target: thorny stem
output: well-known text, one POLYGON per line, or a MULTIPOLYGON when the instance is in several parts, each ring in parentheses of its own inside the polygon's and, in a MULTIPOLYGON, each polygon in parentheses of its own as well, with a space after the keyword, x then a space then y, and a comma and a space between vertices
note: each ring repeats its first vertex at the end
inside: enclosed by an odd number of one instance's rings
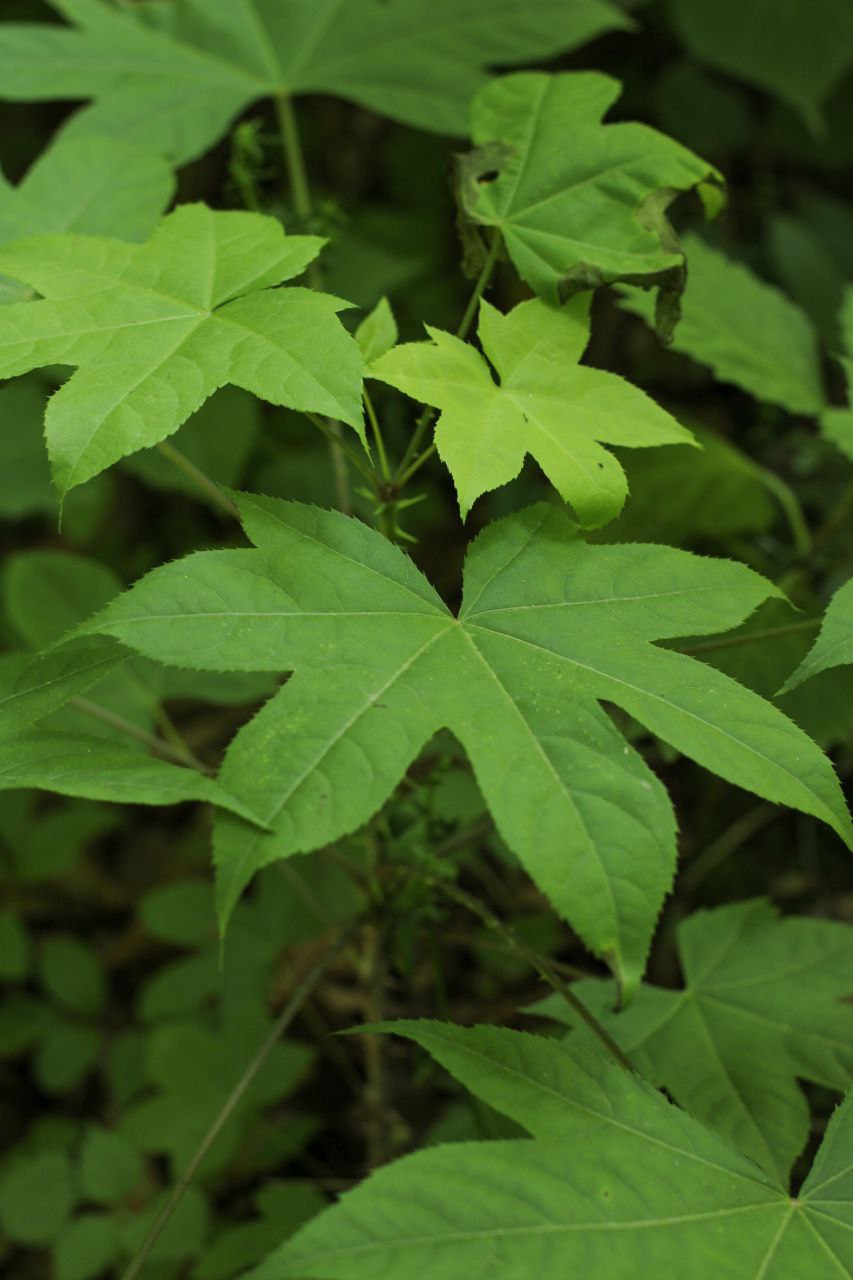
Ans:
POLYGON ((202 1139, 169 1197, 122 1276, 122 1280, 136 1280, 150 1253, 220 1133, 236 1109, 275 1046, 298 1014, 302 1006, 328 967, 349 941, 357 926, 355 922, 337 937, 299 984, 229 1095, 202 1139))
POLYGON ((161 453, 179 470, 190 479, 224 512, 235 519, 240 520, 240 513, 237 507, 204 472, 178 449, 167 441, 160 441, 157 446, 161 453))
POLYGON ((522 957, 556 993, 561 996, 607 1051, 624 1069, 633 1072, 635 1068, 627 1056, 605 1028, 556 972, 548 960, 528 946, 509 925, 502 921, 483 903, 457 886, 433 876, 425 876, 427 882, 451 899, 479 917, 486 926, 500 935, 508 947, 522 957))
MULTIPOLYGON (((295 209, 301 221, 307 223, 313 212, 313 203, 305 165, 299 130, 291 99, 288 95, 280 94, 275 97, 276 112, 287 174, 295 209)), ((338 506, 344 514, 351 514, 352 498, 348 473, 338 425, 330 422, 324 432, 329 442, 330 456, 335 482, 338 506)), ((322 282, 320 265, 314 262, 309 269, 308 278, 313 288, 320 289, 322 282)))
POLYGON ((191 768, 207 776, 215 776, 215 770, 206 765, 189 750, 173 745, 164 739, 150 733, 121 716, 83 697, 76 697, 71 699, 69 704, 137 740, 158 756, 172 763, 191 768))

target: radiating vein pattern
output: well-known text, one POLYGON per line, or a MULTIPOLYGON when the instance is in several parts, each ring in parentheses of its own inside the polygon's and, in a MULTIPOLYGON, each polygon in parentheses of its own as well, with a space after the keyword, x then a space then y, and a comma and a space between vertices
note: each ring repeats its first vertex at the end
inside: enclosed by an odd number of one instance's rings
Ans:
POLYGON ((236 495, 253 549, 197 553, 151 573, 87 625, 167 664, 205 669, 292 672, 280 690, 234 738, 221 768, 221 784, 272 829, 262 833, 227 813, 218 819, 214 845, 223 920, 255 870, 273 860, 322 846, 363 825, 383 805, 426 743, 439 729, 448 728, 462 743, 499 830, 538 885, 629 989, 639 981, 656 916, 674 873, 676 833, 669 797, 638 751, 629 745, 599 701, 614 702, 701 763, 761 795, 816 813, 848 839, 850 822, 832 768, 813 742, 768 703, 694 659, 657 648, 653 641, 734 627, 775 589, 745 567, 655 546, 589 547, 560 509, 540 505, 487 528, 469 550, 462 610, 456 620, 405 554, 366 526, 333 512, 251 495, 236 495))

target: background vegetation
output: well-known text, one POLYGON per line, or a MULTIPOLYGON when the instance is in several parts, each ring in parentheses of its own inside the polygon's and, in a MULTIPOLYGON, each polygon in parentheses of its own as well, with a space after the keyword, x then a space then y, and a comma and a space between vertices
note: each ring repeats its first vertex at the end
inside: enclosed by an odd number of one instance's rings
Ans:
MULTIPOLYGON (((146 1280, 228 1280, 265 1256, 336 1194, 397 1155, 441 1142, 515 1135, 517 1125, 470 1096, 411 1043, 383 1036, 330 1035, 364 1021, 425 1017, 555 1030, 554 982, 607 974, 557 917, 497 834, 458 742, 448 733, 432 740, 386 808, 363 831, 316 852, 265 868, 236 908, 223 952, 218 944, 205 806, 128 807, 19 789, 0 792, 0 975, 7 986, 0 1015, 0 1265, 11 1280, 86 1280, 122 1274, 258 1048, 340 929, 358 920, 230 1115, 144 1263, 146 1280)), ((627 377, 698 435, 703 453, 680 446, 620 453, 632 490, 622 516, 593 535, 594 542, 652 541, 741 561, 783 586, 802 613, 770 600, 740 630, 693 644, 695 654, 771 698, 810 649, 825 605, 853 568, 853 435, 842 362, 853 328, 842 304, 853 275, 853 30, 844 4, 789 4, 763 50, 726 16, 731 6, 677 1, 628 5, 632 20, 537 66, 605 71, 624 85, 610 119, 646 121, 687 146, 726 176, 726 208, 707 227, 694 195, 679 201, 674 216, 690 265, 682 320, 669 347, 655 333, 649 294, 628 286, 596 291, 588 365, 627 377)), ((177 168, 175 200, 273 214, 291 231, 330 238, 321 260, 322 288, 354 303, 349 329, 387 297, 402 340, 420 340, 425 323, 454 332, 472 293, 455 208, 452 161, 465 140, 414 129, 338 97, 310 94, 295 103, 311 197, 294 182, 282 150, 281 121, 269 99, 247 107, 212 147, 177 168)), ((42 648, 150 569, 196 549, 244 545, 223 500, 154 449, 132 455, 68 494, 60 517, 42 440, 44 402, 66 371, 52 367, 0 384, 0 518, 6 555, 0 581, 0 638, 11 655, 42 648)), ((713 778, 618 712, 619 723, 669 789, 679 818, 680 873, 661 918, 645 980, 672 995, 690 981, 684 942, 695 912, 766 898, 786 917, 853 924, 849 855, 832 830, 713 778)), ((327 442, 304 416, 226 387, 177 432, 172 443, 216 483, 334 507, 345 489, 356 515, 398 536, 448 604, 457 605, 465 547, 479 528, 552 492, 530 458, 516 480, 480 498, 463 524, 449 474, 435 459, 412 476, 402 503, 381 510, 359 475, 331 467, 327 442)), ((94 722, 84 706, 64 710, 62 727, 126 742, 127 724, 215 768, 228 741, 275 686, 276 677, 167 671, 156 689, 141 657, 108 678, 105 695, 124 723, 94 722)), ((777 1140, 802 1180, 853 1067, 853 1035, 842 997, 853 945, 834 932, 822 953, 773 997, 791 1005, 803 1053, 778 1088, 805 1092, 810 1139, 800 1152, 797 1126, 777 1140), (819 995, 831 1012, 835 1047, 828 1061, 807 1013, 819 995)), ((853 682, 845 668, 825 672, 777 700, 832 756, 843 781, 853 769, 853 682)), ((28 171, 77 105, 74 100, 0 102, 0 153, 6 182, 25 192, 28 171)), ((681 1061, 671 1046, 646 1046, 645 1070, 689 1110, 709 1067, 689 1030, 681 1061)), ((752 907, 740 961, 771 987, 769 953, 797 960, 819 935, 781 935, 769 909, 752 907)), ((755 1053, 772 1060, 774 1043, 735 1019, 713 1033, 730 1075, 755 1053)), ((373 382, 389 454, 400 459, 412 429, 412 403, 373 382)), ((28 207, 0 186, 0 238, 40 231, 36 184, 28 207)), ((504 313, 531 293, 501 254, 487 296, 504 313)), ((41 0, 2 0, 3 23, 59 21, 41 0)))

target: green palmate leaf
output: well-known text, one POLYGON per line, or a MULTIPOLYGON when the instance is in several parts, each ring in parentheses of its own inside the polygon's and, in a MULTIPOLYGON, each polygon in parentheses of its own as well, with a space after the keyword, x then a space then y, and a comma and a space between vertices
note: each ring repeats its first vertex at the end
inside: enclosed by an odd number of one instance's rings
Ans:
MULTIPOLYGON (((757 900, 696 913, 678 927, 678 945, 686 982, 681 992, 643 984, 630 1008, 614 1014, 614 992, 609 984, 593 981, 576 984, 575 993, 594 1011, 645 1077, 666 1088, 679 1105, 718 1131, 735 1148, 747 1154, 771 1174, 784 1180, 807 1140, 810 1122, 807 1102, 797 1084, 798 1077, 844 1092, 853 1077, 853 929, 841 924, 807 918, 778 919, 771 905, 757 900)), ((560 1020, 573 1021, 565 1002, 549 999, 537 1008, 560 1020)))
POLYGON ((398 340, 397 325, 390 305, 386 297, 382 297, 372 310, 360 323, 355 333, 355 338, 361 350, 366 365, 376 360, 390 350, 398 340))
MULTIPOLYGON (((53 653, 35 660, 19 654, 6 658, 6 681, 0 661, 0 707, 4 690, 27 695, 7 708, 6 724, 0 714, 0 736, 44 716, 41 699, 49 695, 50 709, 55 710, 77 693, 86 691, 89 700, 140 729, 150 730, 155 723, 158 700, 189 697, 223 703, 252 702, 272 692, 277 680, 254 675, 216 676, 182 670, 168 670, 136 657, 124 664, 125 654, 115 646, 103 655, 115 654, 115 661, 102 670, 97 666, 98 652, 91 653, 91 642, 86 641, 95 665, 78 673, 73 665, 67 673, 82 681, 80 689, 62 681, 41 689, 39 677, 45 662, 56 664, 61 675, 67 672, 64 664, 81 645, 75 640, 58 645, 53 653), (7 716, 13 705, 17 716, 7 716)), ((12 556, 7 562, 0 593, 4 611, 22 641, 34 647, 53 644, 121 592, 123 586, 114 571, 97 561, 63 551, 31 550, 12 556)), ((123 730, 77 707, 65 708, 43 727, 68 732, 96 733, 127 745, 123 730)), ((204 410, 196 417, 210 419, 204 410)))
MULTIPOLYGON (((19 553, 8 560, 2 580, 2 606, 20 640, 34 648, 51 645, 122 591, 121 581, 111 569, 94 560, 67 552, 38 549, 19 553)), ((49 692, 56 712, 41 728, 112 738, 127 747, 124 730, 78 705, 61 706, 67 699, 82 691, 97 707, 144 732, 154 728, 159 686, 163 683, 160 669, 134 656, 129 663, 118 650, 115 663, 108 664, 105 672, 85 671, 80 674, 87 687, 82 690, 60 681, 44 690, 31 690, 34 676, 51 657, 49 653, 31 663, 17 655, 8 659, 10 680, 14 679, 19 668, 24 667, 15 687, 40 694, 38 699, 29 697, 16 704, 17 717, 5 720, 11 733, 14 724, 41 718, 40 698, 49 692), (98 674, 98 680, 90 681, 89 674, 98 674)), ((53 662, 63 662, 66 654, 78 649, 79 640, 56 645, 53 662)))
POLYGON ((63 706, 72 698, 80 695, 124 662, 128 658, 127 650, 118 645, 98 639, 75 639, 37 656, 28 653, 5 655, 0 662, 0 744, 13 739, 23 730, 63 706))
POLYGON ((79 734, 55 732, 36 726, 0 742, 0 789, 38 788, 69 796, 131 804, 167 805, 189 800, 200 800, 228 808, 250 822, 258 821, 253 810, 214 779, 195 771, 147 756, 143 752, 100 738, 79 734))
POLYGON ((641 391, 613 374, 579 365, 589 339, 589 294, 558 308, 533 298, 504 316, 484 301, 481 305, 478 337, 501 382, 496 386, 487 362, 474 348, 442 331, 428 328, 432 343, 404 344, 375 361, 370 373, 419 400, 442 409, 435 431, 437 450, 453 476, 463 517, 481 494, 507 483, 519 473, 526 454, 531 454, 585 526, 600 526, 619 514, 628 486, 621 466, 602 443, 633 447, 692 442, 691 435, 641 391))
MULTIPOLYGON (((56 526, 60 511, 60 502, 52 484, 44 440, 44 418, 49 389, 37 373, 11 381, 0 387, 0 472, 5 479, 0 494, 0 519, 19 519, 27 516, 44 515, 56 526)), ((64 530, 71 541, 82 541, 91 536, 105 514, 112 494, 112 477, 105 475, 72 492, 65 500, 62 513, 64 530)), ((22 296, 21 287, 9 281, 10 288, 19 301, 22 296)), ((0 281, 0 295, 4 287, 0 281)))
POLYGON ((669 8, 676 30, 692 53, 700 60, 778 95, 799 110, 812 127, 820 123, 820 107, 853 62, 853 12, 846 0, 811 0, 806 6, 799 0, 752 0, 746 7, 735 0, 669 0, 669 8))
POLYGON ((463 607, 456 620, 403 553, 378 534, 336 513, 260 497, 236 495, 254 550, 200 553, 154 571, 87 625, 164 661, 216 670, 295 670, 287 684, 236 737, 226 756, 219 779, 273 827, 259 838, 240 821, 219 822, 215 842, 222 918, 256 869, 277 858, 319 847, 360 826, 381 806, 430 736, 448 726, 465 747, 501 833, 554 904, 630 986, 639 976, 658 909, 671 880, 675 856, 673 816, 663 788, 597 703, 614 702, 688 755, 737 784, 822 817, 849 840, 849 819, 831 767, 816 746, 775 708, 702 663, 654 647, 651 641, 733 627, 775 589, 744 567, 657 546, 587 546, 562 511, 542 505, 489 527, 468 552, 463 607))
POLYGON ((853 664, 853 580, 849 580, 836 593, 828 607, 817 640, 809 653, 785 683, 781 692, 790 691, 816 674, 836 667, 853 664))
POLYGON ((250 213, 213 212, 202 205, 188 205, 169 215, 143 246, 80 236, 35 237, 0 250, 0 271, 37 289, 40 300, 7 305, 0 314, 0 376, 9 377, 46 364, 74 365, 77 370, 51 400, 46 415, 47 442, 55 483, 63 494, 123 457, 169 436, 222 385, 233 383, 275 404, 322 413, 346 422, 361 432, 361 355, 335 314, 347 304, 331 296, 300 288, 275 289, 271 287, 299 274, 323 244, 317 237, 286 237, 277 220, 250 213))
POLYGON ((460 197, 464 214, 476 224, 497 228, 520 275, 536 292, 551 301, 562 301, 573 292, 624 279, 664 285, 668 295, 681 293, 684 259, 665 218, 666 205, 677 193, 719 179, 715 170, 682 146, 647 126, 634 123, 602 124, 603 117, 619 95, 618 81, 596 73, 537 74, 519 73, 498 79, 480 92, 472 107, 472 137, 477 149, 460 161, 460 197))
POLYGON ((421 1044, 484 1101, 528 1129, 532 1139, 454 1144, 420 1152, 379 1171, 308 1225, 251 1274, 252 1280, 376 1280, 408 1280, 414 1273, 428 1280, 529 1280, 530 1274, 583 1276, 593 1280, 631 1280, 683 1273, 697 1280, 838 1280, 853 1264, 850 1208, 853 1108, 849 1102, 836 1113, 809 1176, 794 1201, 775 1181, 637 1078, 588 1049, 498 1028, 403 1022, 398 1030, 421 1044))
MULTIPOLYGON (((824 405, 817 337, 809 318, 774 287, 765 283, 741 263, 736 263, 695 236, 686 236, 684 242, 689 265, 688 281, 682 302, 681 318, 673 343, 673 349, 711 367, 718 378, 736 385, 758 398, 796 413, 817 414, 824 405)), ((639 289, 623 288, 625 307, 652 324, 653 307, 639 289)))
POLYGON ((617 7, 606 0, 359 0, 175 0, 156 25, 101 0, 51 0, 75 29, 9 23, 0 37, 0 93, 10 99, 95 98, 97 103, 75 119, 73 131, 113 134, 154 144, 183 162, 206 149, 226 130, 231 120, 256 99, 322 92, 339 95, 393 118, 440 133, 465 133, 467 102, 485 78, 485 68, 553 56, 608 30, 631 25, 617 7))
POLYGON ((142 240, 150 233, 171 199, 174 186, 172 171, 163 158, 114 138, 71 138, 61 132, 32 166, 17 188, 7 184, 0 173, 0 246, 27 236, 67 232, 114 236, 124 240, 142 240))
POLYGON ((792 624, 789 604, 776 599, 767 603, 729 637, 725 646, 719 646, 712 640, 705 656, 709 663, 767 698, 772 698, 782 711, 797 723, 824 748, 847 738, 853 728, 853 668, 845 667, 828 670, 802 687, 780 696, 780 687, 806 656, 814 640, 819 619, 802 617, 792 624))

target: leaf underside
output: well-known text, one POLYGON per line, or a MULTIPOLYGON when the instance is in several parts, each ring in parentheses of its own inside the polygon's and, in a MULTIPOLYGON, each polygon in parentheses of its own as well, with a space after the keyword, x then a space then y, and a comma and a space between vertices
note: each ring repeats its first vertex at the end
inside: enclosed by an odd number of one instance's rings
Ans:
MULTIPOLYGON (((616 1014, 613 985, 594 981, 576 984, 573 991, 592 1009, 646 1078, 665 1088, 680 1106, 718 1131, 725 1140, 783 1182, 806 1143, 810 1125, 808 1103, 797 1083, 800 1078, 842 1093, 853 1075, 853 1012, 849 1000, 853 986, 853 929, 840 923, 797 917, 778 918, 768 902, 750 901, 695 913, 678 927, 677 940, 685 981, 683 992, 642 984, 630 1008, 616 1014)), ((560 999, 549 999, 537 1008, 561 1021, 574 1022, 568 1006, 560 999)))
POLYGON ((853 1267, 851 1131, 853 1111, 850 1100, 836 1112, 808 1178, 793 1202, 779 1184, 640 1080, 591 1049, 493 1027, 462 1028, 432 1022, 402 1022, 385 1026, 419 1043, 480 1098, 528 1130, 530 1140, 453 1143, 413 1154, 375 1173, 278 1249, 250 1275, 252 1280, 322 1277, 327 1280, 408 1280, 414 1273, 429 1280, 529 1280, 530 1275, 604 1275, 620 1280, 684 1273, 685 1259, 694 1280, 837 1280, 853 1267))
POLYGON ((215 854, 223 920, 255 871, 272 860, 319 847, 360 826, 383 804, 426 742, 441 728, 448 727, 463 745, 500 831, 534 879, 595 952, 605 956, 629 989, 638 981, 659 907, 671 881, 675 859, 675 825, 666 792, 598 703, 612 702, 706 767, 739 785, 821 817, 849 840, 849 820, 832 768, 814 743, 771 705, 701 662, 654 646, 654 640, 727 629, 744 619, 774 589, 745 567, 656 546, 589 546, 559 509, 539 506, 490 526, 469 549, 462 611, 455 619, 403 553, 369 528, 335 513, 263 497, 235 495, 255 549, 199 553, 154 571, 87 625, 165 663, 211 670, 287 670, 295 673, 232 741, 219 780, 272 829, 265 835, 225 816, 216 823, 215 854))

